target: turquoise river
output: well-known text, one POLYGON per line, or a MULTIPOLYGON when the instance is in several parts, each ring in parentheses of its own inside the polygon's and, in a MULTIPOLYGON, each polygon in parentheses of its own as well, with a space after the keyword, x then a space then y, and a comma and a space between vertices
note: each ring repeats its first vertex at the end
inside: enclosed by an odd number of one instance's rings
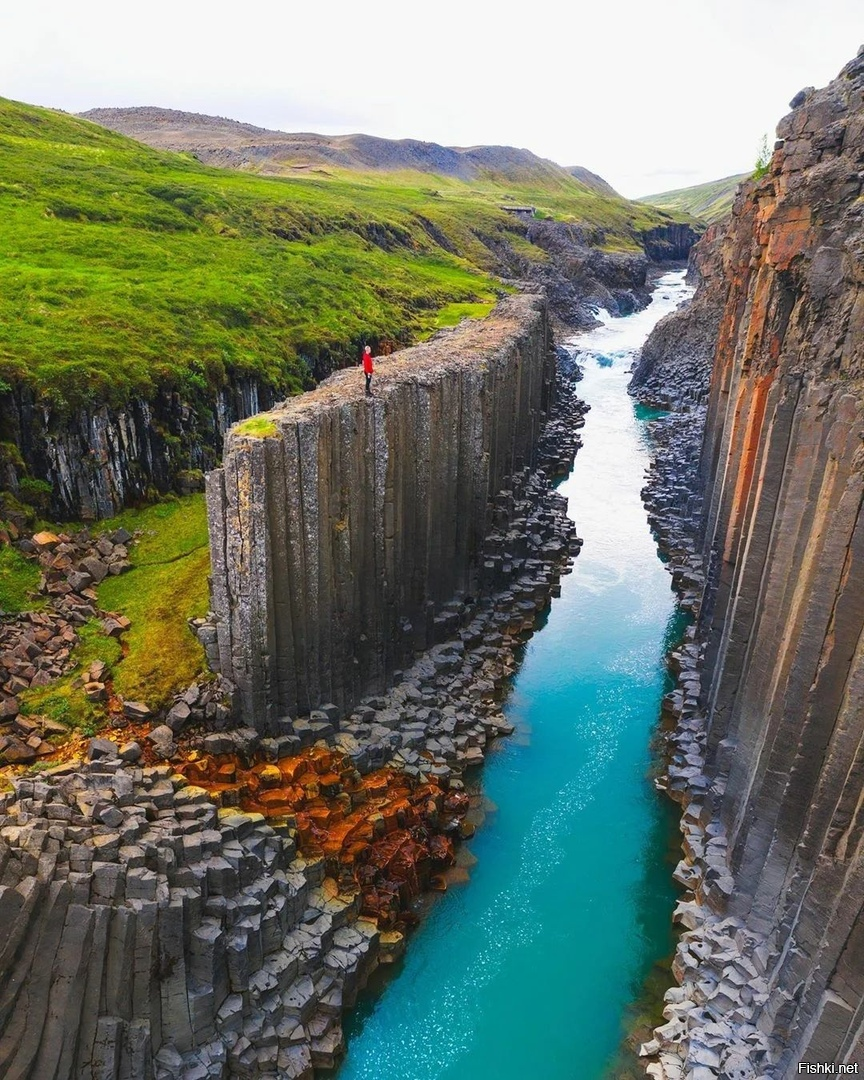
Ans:
POLYGON ((603 318, 603 326, 571 339, 585 373, 578 392, 591 406, 572 473, 561 485, 584 546, 542 626, 528 644, 504 711, 518 731, 489 753, 481 778, 483 793, 496 807, 467 847, 477 859, 467 884, 455 885, 434 904, 410 943, 400 969, 378 993, 365 995, 347 1021, 348 1054, 337 1080, 595 1080, 624 1074, 617 1059, 630 1009, 653 967, 674 950, 670 919, 675 896, 667 857, 674 814, 650 783, 651 739, 665 686, 664 655, 679 624, 669 578, 659 559, 640 497, 650 453, 644 423, 626 392, 632 358, 656 322, 690 294, 680 271, 661 277, 649 308, 625 318, 603 318))

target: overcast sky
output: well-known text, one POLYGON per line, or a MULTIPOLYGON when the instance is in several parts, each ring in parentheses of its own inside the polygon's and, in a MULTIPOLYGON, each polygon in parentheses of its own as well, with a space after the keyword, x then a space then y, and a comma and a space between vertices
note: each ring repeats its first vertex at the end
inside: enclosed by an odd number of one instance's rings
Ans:
POLYGON ((115 0, 0 0, 0 95, 75 112, 98 106, 154 105, 218 115, 288 131, 361 132, 392 138, 411 137, 450 145, 505 144, 524 147, 564 165, 584 164, 630 197, 701 182, 752 169, 763 132, 771 137, 792 96, 804 85, 824 86, 864 43, 864 4, 859 0, 536 0, 510 5, 472 0, 251 0, 228 7, 218 1, 152 0, 138 5, 115 0))

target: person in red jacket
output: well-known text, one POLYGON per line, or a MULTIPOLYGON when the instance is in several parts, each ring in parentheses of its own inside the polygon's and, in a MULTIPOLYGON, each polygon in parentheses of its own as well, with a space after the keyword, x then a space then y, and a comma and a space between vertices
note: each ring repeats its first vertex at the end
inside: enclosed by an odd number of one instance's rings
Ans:
POLYGON ((364 349, 362 362, 365 375, 365 391, 366 395, 371 395, 371 382, 374 369, 371 347, 367 344, 364 349))

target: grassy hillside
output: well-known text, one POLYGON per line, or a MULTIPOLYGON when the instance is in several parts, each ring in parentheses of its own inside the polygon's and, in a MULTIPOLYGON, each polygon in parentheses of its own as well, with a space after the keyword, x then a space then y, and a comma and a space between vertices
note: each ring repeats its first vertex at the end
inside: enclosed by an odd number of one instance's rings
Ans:
POLYGON ((715 181, 687 188, 641 197, 638 201, 673 213, 686 213, 710 223, 720 219, 730 212, 738 185, 750 175, 745 173, 728 177, 715 181))
POLYGON ((272 130, 226 118, 150 106, 118 108, 94 108, 79 115, 111 130, 136 139, 156 149, 187 152, 209 165, 235 168, 264 175, 296 175, 297 171, 341 168, 357 172, 408 170, 471 181, 496 177, 505 185, 520 175, 536 186, 568 174, 587 188, 604 196, 621 197, 605 180, 579 165, 565 168, 526 149, 499 145, 455 147, 412 139, 390 139, 364 134, 329 135, 272 130))
POLYGON ((638 230, 669 220, 650 208, 600 196, 570 177, 538 187, 495 180, 463 182, 418 173, 362 175, 342 172, 282 180, 208 168, 186 155, 156 151, 81 119, 0 99, 0 381, 26 383, 54 406, 72 409, 93 401, 119 402, 166 385, 192 395, 221 384, 234 373, 256 373, 289 392, 302 388, 310 363, 323 355, 338 363, 354 359, 361 340, 413 340, 462 315, 484 313, 494 301, 502 250, 518 247, 521 257, 546 257, 524 241, 525 226, 499 209, 506 200, 536 204, 542 214, 585 224, 599 243, 611 249, 636 250, 638 230))

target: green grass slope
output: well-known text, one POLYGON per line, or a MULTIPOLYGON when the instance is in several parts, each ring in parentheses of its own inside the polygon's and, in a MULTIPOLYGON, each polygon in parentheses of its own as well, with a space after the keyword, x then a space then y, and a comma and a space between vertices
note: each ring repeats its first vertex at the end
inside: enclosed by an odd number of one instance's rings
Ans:
POLYGON ((636 201, 664 210, 675 213, 686 213, 706 222, 711 223, 720 219, 730 212, 738 185, 750 175, 746 173, 728 177, 715 181, 687 188, 642 197, 636 201))
POLYGON ((464 314, 483 314, 494 302, 502 249, 546 258, 524 240, 525 225, 499 209, 509 201, 534 203, 542 214, 582 224, 608 249, 637 250, 639 231, 670 220, 649 207, 601 196, 568 177, 535 186, 480 177, 469 183, 417 173, 360 174, 335 172, 298 178, 269 178, 207 167, 186 155, 157 151, 79 118, 0 99, 0 385, 26 384, 54 408, 72 410, 91 403, 118 403, 168 387, 195 396, 241 373, 255 374, 290 393, 302 388, 311 364, 323 356, 336 366, 354 359, 362 340, 412 341, 464 314))
POLYGON ((139 537, 130 548, 131 571, 123 575, 107 577, 98 587, 99 605, 104 610, 125 614, 132 624, 121 644, 103 633, 99 619, 93 619, 79 631, 80 643, 75 650, 76 665, 66 676, 46 686, 25 691, 20 698, 24 714, 44 715, 92 733, 108 718, 105 704, 89 701, 83 690, 79 676, 95 659, 103 660, 108 666, 107 676, 112 682, 114 691, 126 700, 145 700, 153 709, 169 705, 172 694, 186 687, 207 668, 203 649, 188 627, 187 619, 207 612, 209 560, 206 511, 203 494, 160 502, 141 509, 123 511, 117 518, 100 523, 100 533, 124 526, 139 537))

